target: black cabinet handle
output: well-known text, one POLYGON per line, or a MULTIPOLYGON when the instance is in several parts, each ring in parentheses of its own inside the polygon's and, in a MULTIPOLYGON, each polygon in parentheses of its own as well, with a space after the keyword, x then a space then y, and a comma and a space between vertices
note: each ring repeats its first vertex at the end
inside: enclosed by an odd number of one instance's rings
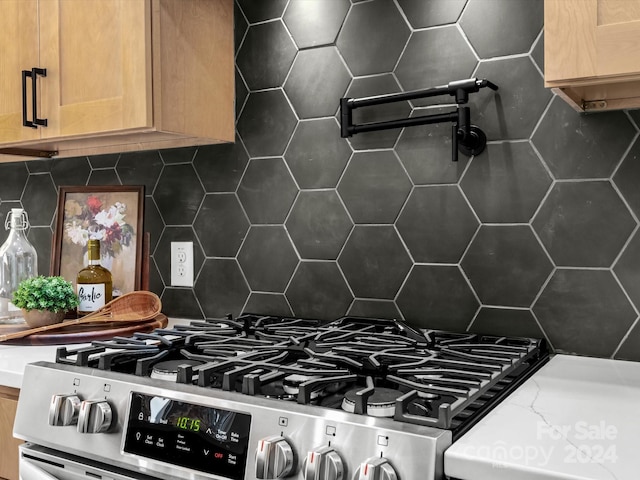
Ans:
POLYGON ((47 119, 39 119, 37 116, 37 84, 36 79, 38 75, 46 77, 46 69, 38 68, 32 68, 31 71, 27 70, 22 70, 22 102, 23 126, 32 128, 36 128, 39 126, 47 127, 47 119), (32 121, 27 120, 27 110, 26 87, 26 81, 27 77, 30 77, 32 81, 32 121))

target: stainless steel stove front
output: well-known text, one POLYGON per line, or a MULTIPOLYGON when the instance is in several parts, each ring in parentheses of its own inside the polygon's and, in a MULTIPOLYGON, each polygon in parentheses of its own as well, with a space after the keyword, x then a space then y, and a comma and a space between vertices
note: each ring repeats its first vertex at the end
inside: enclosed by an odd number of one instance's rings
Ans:
MULTIPOLYGON (((13 435, 32 443, 27 447, 50 458, 59 452, 63 461, 50 463, 63 465, 70 460, 73 465, 67 472, 85 463, 119 472, 132 472, 132 478, 169 478, 249 480, 285 478, 311 480, 427 480, 443 478, 443 452, 452 442, 451 431, 298 404, 181 384, 143 377, 131 379, 131 375, 39 361, 26 367, 13 435), (215 428, 200 422, 202 416, 219 417, 227 414, 238 419, 229 432, 219 425, 215 428), (168 421, 162 412, 168 402, 182 409, 178 420, 168 421), (233 454, 216 448, 236 436, 233 454), (71 407, 76 401, 75 396, 88 410, 75 416, 71 407), (193 441, 193 431, 212 436, 210 442, 193 441), (52 399, 56 394, 58 408, 51 415, 52 399), (154 413, 149 415, 149 407, 153 401, 154 413), (186 455, 174 455, 178 449, 186 455)), ((33 454, 30 463, 39 465, 33 454)))

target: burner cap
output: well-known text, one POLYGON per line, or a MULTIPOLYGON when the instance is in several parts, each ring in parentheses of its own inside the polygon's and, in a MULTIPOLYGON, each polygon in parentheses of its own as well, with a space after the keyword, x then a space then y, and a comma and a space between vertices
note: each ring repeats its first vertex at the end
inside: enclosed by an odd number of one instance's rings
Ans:
MULTIPOLYGON (((297 374, 291 374, 283 379, 283 389, 286 394, 293 395, 297 395, 299 391, 299 385, 308 381, 313 380, 320 378, 320 377, 311 375, 297 374)), ((311 399, 315 399, 320 395, 320 391, 315 391, 311 392, 311 399)))
MULTIPOLYGON (((395 400, 402 395, 402 392, 389 388, 379 387, 374 389, 373 393, 367 400, 367 414, 374 417, 393 417, 395 413, 395 400)), ((342 404, 342 409, 350 413, 354 413, 356 404, 357 394, 363 388, 356 388, 348 391, 344 396, 342 404)))
POLYGON ((176 360, 171 360, 160 362, 154 365, 151 374, 151 378, 166 380, 175 382, 177 377, 177 370, 180 365, 186 365, 197 366, 203 363, 199 361, 186 359, 180 359, 176 360))

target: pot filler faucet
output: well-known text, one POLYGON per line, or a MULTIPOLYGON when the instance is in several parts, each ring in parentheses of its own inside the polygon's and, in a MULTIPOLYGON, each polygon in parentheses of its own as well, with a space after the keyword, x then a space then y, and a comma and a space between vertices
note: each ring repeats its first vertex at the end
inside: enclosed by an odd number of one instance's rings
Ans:
POLYGON ((464 105, 468 102, 469 94, 477 92, 482 88, 488 87, 497 92, 498 86, 486 79, 471 78, 451 82, 445 85, 420 90, 359 98, 342 97, 340 103, 341 138, 350 137, 358 133, 446 122, 452 122, 452 161, 458 161, 458 151, 468 156, 480 154, 486 148, 486 135, 481 129, 470 122, 470 108, 464 105), (436 96, 447 95, 455 97, 457 109, 451 112, 401 119, 361 124, 354 124, 352 112, 358 108, 436 96))

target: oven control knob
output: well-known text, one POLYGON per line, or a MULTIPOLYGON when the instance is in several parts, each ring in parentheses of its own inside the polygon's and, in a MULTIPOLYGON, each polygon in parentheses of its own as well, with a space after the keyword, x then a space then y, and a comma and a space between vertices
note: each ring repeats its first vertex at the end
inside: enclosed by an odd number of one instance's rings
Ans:
POLYGON ((107 401, 101 400, 86 400, 81 403, 78 418, 77 430, 81 433, 98 433, 103 432, 109 429, 111 425, 113 416, 111 407, 107 401))
POLYGON ((293 451, 289 443, 281 436, 276 435, 260 440, 258 446, 256 453, 256 477, 259 479, 276 479, 285 477, 292 472, 294 464, 294 456, 293 451))
POLYGON ((336 451, 331 447, 327 446, 323 446, 308 452, 304 467, 304 480, 342 480, 344 475, 344 467, 342 459, 336 451))
POLYGON ((73 394, 56 394, 52 396, 50 405, 48 423, 52 426, 64 426, 71 425, 77 422, 81 401, 77 395, 73 394))
POLYGON ((382 457, 371 457, 361 464, 353 479, 356 480, 398 480, 398 477, 394 469, 386 458, 382 457))

